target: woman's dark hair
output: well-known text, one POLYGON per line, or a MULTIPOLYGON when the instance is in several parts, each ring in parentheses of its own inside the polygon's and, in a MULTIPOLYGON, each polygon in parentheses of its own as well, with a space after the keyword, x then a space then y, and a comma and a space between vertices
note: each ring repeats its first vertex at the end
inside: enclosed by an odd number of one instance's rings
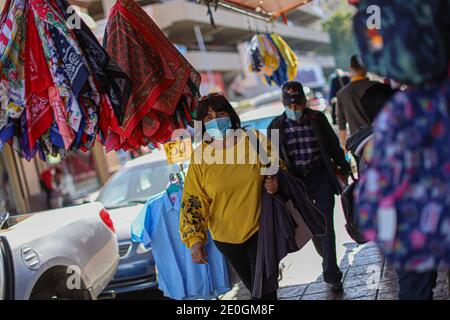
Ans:
MULTIPOLYGON (((230 118, 232 129, 236 130, 241 128, 241 121, 238 115, 235 110, 224 95, 217 93, 212 93, 200 100, 196 120, 202 121, 207 115, 210 107, 215 113, 226 111, 230 118)), ((205 127, 203 122, 202 125, 202 134, 206 133, 205 132, 205 127)))

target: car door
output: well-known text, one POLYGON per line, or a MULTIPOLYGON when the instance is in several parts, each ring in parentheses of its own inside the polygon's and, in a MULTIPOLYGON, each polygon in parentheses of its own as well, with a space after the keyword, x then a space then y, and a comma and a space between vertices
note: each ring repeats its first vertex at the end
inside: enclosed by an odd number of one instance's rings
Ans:
POLYGON ((12 300, 14 297, 14 276, 13 265, 11 257, 11 252, 8 244, 6 238, 0 236, 0 300, 12 300))

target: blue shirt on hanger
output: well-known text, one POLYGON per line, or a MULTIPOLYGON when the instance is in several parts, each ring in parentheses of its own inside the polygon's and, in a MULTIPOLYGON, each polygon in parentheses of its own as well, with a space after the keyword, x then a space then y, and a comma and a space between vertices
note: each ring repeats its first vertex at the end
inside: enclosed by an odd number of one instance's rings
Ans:
POLYGON ((206 246, 209 264, 193 264, 190 251, 181 241, 179 233, 179 220, 182 190, 169 195, 166 191, 151 198, 146 204, 132 225, 132 241, 141 242, 147 247, 151 245, 153 254, 158 272, 158 286, 165 296, 178 300, 189 299, 211 299, 230 291, 231 287, 226 260, 216 247, 213 241, 209 240, 206 246))

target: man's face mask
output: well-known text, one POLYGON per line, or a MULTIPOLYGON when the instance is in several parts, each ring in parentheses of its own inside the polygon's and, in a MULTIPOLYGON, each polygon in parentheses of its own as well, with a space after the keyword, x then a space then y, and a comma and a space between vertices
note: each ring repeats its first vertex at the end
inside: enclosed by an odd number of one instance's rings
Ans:
POLYGON ((303 93, 297 92, 287 91, 283 91, 283 96, 282 100, 285 107, 286 115, 289 119, 294 120, 299 120, 301 117, 306 104, 306 99, 303 93), (297 106, 296 108, 292 108, 292 106, 297 106))
POLYGON ((300 119, 303 114, 303 109, 294 110, 287 106, 285 106, 285 110, 286 116, 290 119, 295 121, 300 119))

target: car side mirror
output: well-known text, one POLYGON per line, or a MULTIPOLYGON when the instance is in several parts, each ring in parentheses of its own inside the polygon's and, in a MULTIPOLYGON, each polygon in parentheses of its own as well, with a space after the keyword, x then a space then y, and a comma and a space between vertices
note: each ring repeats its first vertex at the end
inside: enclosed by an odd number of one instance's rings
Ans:
POLYGON ((0 212, 0 230, 4 228, 2 227, 7 224, 7 222, 9 219, 9 212, 0 212))

